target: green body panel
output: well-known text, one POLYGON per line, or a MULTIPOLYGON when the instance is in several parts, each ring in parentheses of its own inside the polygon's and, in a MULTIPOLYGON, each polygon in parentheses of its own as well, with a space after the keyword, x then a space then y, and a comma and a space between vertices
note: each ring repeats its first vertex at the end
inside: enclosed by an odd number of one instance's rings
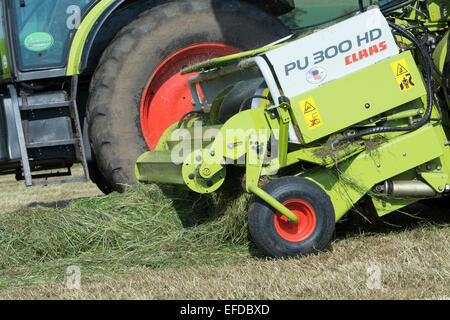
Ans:
MULTIPOLYGON (((10 79, 11 78, 10 69, 10 65, 8 53, 8 48, 6 38, 6 26, 4 23, 0 24, 0 67, 0 80, 10 79)), ((0 2, 0 12, 3 16, 4 8, 3 2, 0 2)))
POLYGON ((2 72, 0 72, 0 79, 7 79, 11 78, 10 69, 10 67, 8 55, 6 40, 5 38, 0 38, 0 60, 2 72))
POLYGON ((448 183, 449 177, 447 173, 435 172, 421 172, 420 175, 423 179, 425 181, 437 192, 442 194, 444 190, 447 183, 448 183))
MULTIPOLYGON (((409 13, 403 17, 406 20, 417 20, 424 24, 430 31, 436 31, 444 29, 450 20, 450 14, 446 17, 442 16, 442 13, 440 7, 443 3, 448 5, 448 0, 433 0, 428 3, 429 17, 426 17, 421 13, 415 10, 409 9, 409 13)), ((422 5, 426 5, 423 2, 422 5)), ((417 4, 413 4, 414 6, 417 4)))
POLYGON ((181 165, 176 165, 173 163, 170 151, 155 151, 145 153, 138 158, 136 163, 135 170, 136 176, 139 181, 146 182, 163 182, 177 184, 185 184, 182 175, 181 165))
POLYGON ((370 152, 365 152, 359 155, 355 158, 339 164, 337 168, 333 170, 319 170, 311 174, 304 174, 303 176, 317 183, 327 192, 331 199, 335 209, 336 217, 336 222, 360 199, 376 184, 409 170, 438 157, 443 154, 443 145, 438 136, 441 126, 426 125, 422 128, 414 132, 403 135, 378 147, 377 149, 370 152), (427 146, 426 152, 416 146, 427 146))
POLYGON ((434 23, 438 22, 442 23, 446 21, 450 21, 448 16, 446 17, 442 16, 442 13, 440 7, 443 3, 448 5, 448 0, 433 0, 435 1, 430 1, 428 8, 429 8, 430 15, 430 19, 429 23, 434 23))
MULTIPOLYGON (((444 36, 438 44, 433 54, 433 60, 435 64, 442 73, 447 62, 448 50, 448 44, 450 31, 447 31, 444 36)), ((447 106, 449 109, 450 107, 450 100, 449 96, 450 92, 447 92, 447 90, 442 78, 441 77, 437 77, 438 80, 440 84, 444 89, 447 106)))
POLYGON ((267 111, 261 108, 256 109, 247 110, 235 115, 226 122, 221 128, 220 132, 214 141, 205 153, 202 164, 201 171, 207 166, 211 169, 211 174, 214 174, 221 169, 220 161, 224 159, 237 160, 246 154, 248 149, 255 147, 257 142, 266 143, 270 134, 270 127, 266 119, 265 115, 267 111))
POLYGON ((286 164, 287 166, 295 163, 299 161, 304 161, 317 164, 322 166, 329 167, 333 166, 365 150, 365 146, 361 144, 350 144, 350 145, 340 150, 335 151, 332 155, 328 150, 329 154, 325 157, 317 156, 320 154, 320 150, 324 148, 323 146, 319 147, 306 148, 296 151, 292 152, 287 155, 288 160, 286 164))
MULTIPOLYGON (((446 185, 450 184, 450 178, 448 175, 450 168, 450 147, 446 146, 448 139, 446 134, 444 131, 442 126, 435 126, 435 133, 443 152, 441 156, 418 166, 413 172, 409 171, 407 177, 403 176, 398 180, 406 180, 421 179, 429 184, 439 195, 443 192, 446 185)), ((389 198, 385 197, 381 198, 372 197, 372 200, 379 216, 385 215, 420 200, 421 199, 405 199, 389 198)))
POLYGON ((434 62, 441 72, 442 71, 443 71, 445 64, 447 56, 448 47, 448 43, 450 31, 447 31, 443 38, 438 44, 433 54, 433 58, 434 62))
POLYGON ((418 201, 418 199, 398 199, 392 198, 388 199, 380 198, 372 198, 373 205, 376 210, 379 217, 381 217, 393 212, 418 201))
POLYGON ((74 37, 70 50, 69 57, 67 62, 67 66, 66 75, 69 76, 80 74, 79 68, 84 48, 85 43, 90 31, 95 24, 97 20, 100 16, 115 0, 101 0, 95 7, 91 9, 81 23, 74 37))
POLYGON ((319 87, 297 97, 291 99, 294 115, 294 124, 300 128, 304 142, 309 143, 369 118, 425 95, 426 93, 422 77, 410 52, 405 52, 399 55, 383 61, 360 71, 319 87), (392 69, 391 64, 402 59, 405 59, 416 85, 407 91, 401 90, 392 69), (302 112, 305 107, 302 102, 312 96, 316 103, 316 107, 322 118, 322 125, 309 129, 302 112), (342 92, 349 92, 349 88, 359 94, 342 94, 342 92), (367 103, 370 107, 366 108, 367 103))

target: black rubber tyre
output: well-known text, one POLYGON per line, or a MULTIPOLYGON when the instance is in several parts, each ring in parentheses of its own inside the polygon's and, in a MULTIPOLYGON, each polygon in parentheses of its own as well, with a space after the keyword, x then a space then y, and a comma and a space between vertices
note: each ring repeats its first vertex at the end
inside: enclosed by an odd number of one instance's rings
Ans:
POLYGON ((100 171, 97 165, 97 163, 93 162, 89 162, 88 165, 89 172, 90 178, 105 195, 109 194, 113 192, 114 191, 112 187, 111 183, 108 182, 104 176, 100 171))
POLYGON ((264 187, 265 191, 283 204, 289 201, 302 201, 308 205, 315 217, 315 224, 309 227, 312 229, 308 236, 300 241, 291 241, 282 236, 275 224, 276 216, 276 210, 260 198, 255 197, 250 207, 248 214, 248 219, 249 229, 253 239, 259 248, 266 254, 273 257, 291 257, 316 253, 326 248, 330 242, 333 236, 335 228, 335 214, 333 206, 329 197, 320 186, 309 180, 298 177, 286 177, 275 180, 264 187))
POLYGON ((287 28, 276 18, 249 3, 233 0, 224 1, 218 0, 180 0, 157 6, 143 13, 134 21, 122 29, 104 53, 91 82, 90 95, 87 108, 88 112, 89 136, 93 151, 98 161, 99 170, 114 190, 124 191, 124 184, 134 184, 136 180, 134 172, 134 165, 137 157, 148 149, 142 133, 140 119, 140 101, 148 81, 160 63, 173 53, 193 44, 214 42, 226 44, 244 50, 255 48, 273 42, 290 34, 287 28))

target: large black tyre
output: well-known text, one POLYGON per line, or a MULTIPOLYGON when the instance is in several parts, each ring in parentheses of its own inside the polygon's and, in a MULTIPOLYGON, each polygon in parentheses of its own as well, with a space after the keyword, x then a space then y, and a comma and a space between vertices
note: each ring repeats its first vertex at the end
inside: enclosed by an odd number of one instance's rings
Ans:
POLYGON ((329 197, 321 187, 309 180, 298 177, 285 177, 273 181, 263 188, 267 193, 285 205, 299 217, 299 224, 291 224, 279 213, 263 200, 257 197, 252 201, 248 214, 248 221, 250 233, 255 243, 265 254, 275 257, 291 257, 316 253, 326 248, 332 239, 335 228, 335 214, 333 206, 329 197))
MULTIPOLYGON (((91 145, 102 174, 114 190, 123 191, 126 184, 135 184, 134 164, 138 156, 149 149, 141 129, 140 110, 140 101, 147 83, 161 62, 173 53, 198 43, 222 43, 242 50, 246 50, 262 46, 287 36, 289 32, 278 19, 251 4, 235 0, 180 0, 157 6, 143 13, 134 21, 122 29, 104 53, 91 82, 90 95, 87 108, 88 112, 89 136, 91 145)), ((162 108, 160 112, 168 112, 162 108)))

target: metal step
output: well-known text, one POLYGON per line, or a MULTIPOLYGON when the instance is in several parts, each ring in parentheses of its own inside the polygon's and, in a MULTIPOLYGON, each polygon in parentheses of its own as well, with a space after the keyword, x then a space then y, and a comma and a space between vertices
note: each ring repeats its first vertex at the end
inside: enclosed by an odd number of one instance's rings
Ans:
POLYGON ((47 185, 74 182, 86 182, 90 180, 80 122, 76 100, 77 96, 78 76, 73 76, 71 83, 71 92, 69 98, 66 93, 62 91, 39 95, 27 96, 24 92, 19 99, 15 85, 9 84, 8 88, 13 106, 14 114, 20 149, 23 174, 26 186, 47 185), (65 138, 60 140, 40 141, 35 141, 29 142, 27 135, 27 125, 22 123, 22 117, 21 112, 29 112, 34 110, 53 109, 56 108, 68 108, 72 122, 72 138, 65 138), (29 155, 28 151, 33 149, 49 147, 67 146, 72 144, 75 148, 76 153, 82 164, 84 175, 80 177, 69 177, 48 179, 53 177, 70 176, 71 174, 70 167, 66 173, 50 173, 33 175, 31 169, 29 155))
POLYGON ((32 182, 32 186, 45 186, 57 184, 70 183, 83 182, 87 182, 86 178, 84 177, 70 177, 68 178, 58 178, 50 180, 45 179, 45 180, 34 181, 32 182))
POLYGON ((78 143, 78 139, 69 139, 67 140, 62 140, 45 142, 35 143, 30 143, 26 144, 27 148, 28 149, 37 148, 48 147, 59 146, 70 145, 74 145, 78 143))
POLYGON ((35 105, 20 106, 20 110, 23 111, 38 110, 55 108, 68 107, 69 107, 70 101, 65 101, 67 102, 58 102, 45 104, 35 105))

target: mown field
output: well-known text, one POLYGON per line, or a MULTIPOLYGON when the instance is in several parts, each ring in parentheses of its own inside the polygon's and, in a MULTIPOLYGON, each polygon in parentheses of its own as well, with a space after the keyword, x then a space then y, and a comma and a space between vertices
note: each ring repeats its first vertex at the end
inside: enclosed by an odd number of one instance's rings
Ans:
POLYGON ((0 299, 449 299, 450 277, 450 210, 447 199, 415 205, 406 213, 398 213, 370 223, 359 217, 337 227, 336 237, 327 251, 317 255, 294 259, 276 260, 264 258, 248 238, 245 214, 249 196, 224 194, 212 196, 197 196, 171 188, 162 188, 154 185, 133 187, 128 193, 103 196, 93 184, 74 184, 27 189, 11 177, 0 177, 0 299), (80 289, 71 289, 66 281, 72 276, 66 272, 71 265, 80 269, 80 289))

